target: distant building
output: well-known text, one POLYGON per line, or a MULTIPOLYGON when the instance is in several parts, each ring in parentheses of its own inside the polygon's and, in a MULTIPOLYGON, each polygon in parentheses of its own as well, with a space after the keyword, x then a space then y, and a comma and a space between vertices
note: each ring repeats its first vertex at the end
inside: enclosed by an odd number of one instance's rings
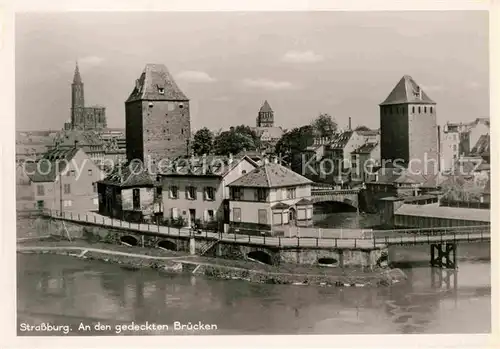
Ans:
POLYGON ((187 155, 191 133, 189 100, 180 89, 167 69, 163 64, 147 64, 139 79, 136 80, 135 87, 125 103, 126 115, 126 127, 127 161, 135 159, 156 163, 163 159, 170 159, 187 155))
POLYGON ((445 125, 441 133, 440 138, 440 153, 441 171, 448 171, 453 168, 455 161, 461 156, 460 149, 462 135, 456 127, 450 127, 447 125, 445 125))
POLYGON ((436 104, 410 76, 405 75, 394 88, 389 95, 380 105, 381 157, 383 161, 387 160, 407 168, 410 165, 412 174, 425 171, 429 174, 436 174, 438 169, 438 132, 436 120, 436 104), (423 165, 426 159, 427 166, 423 165))
POLYGON ((274 112, 269 104, 267 100, 265 100, 258 113, 256 120, 256 126, 254 130, 259 138, 261 143, 261 150, 269 153, 274 151, 274 148, 279 140, 280 140, 284 133, 283 129, 280 127, 274 127, 274 112))
POLYGON ((98 208, 98 201, 97 188, 95 183, 102 178, 103 173, 85 152, 82 148, 72 147, 65 147, 61 148, 56 148, 48 151, 28 175, 30 177, 37 207, 55 210, 72 211, 76 211, 81 212, 94 210, 98 208))
POLYGON ((67 130, 59 132, 55 138, 54 136, 53 144, 48 147, 50 150, 58 148, 60 149, 64 148, 69 149, 76 147, 80 148, 94 161, 96 165, 100 167, 102 166, 105 155, 104 143, 98 132, 90 130, 85 131, 81 130, 67 130))
POLYGON ((367 142, 355 150, 351 153, 352 161, 352 173, 351 180, 355 181, 364 182, 370 182, 375 180, 375 175, 376 171, 380 166, 380 146, 379 142, 367 142))
POLYGON ((266 163, 229 184, 230 192, 230 200, 229 204, 230 214, 230 223, 233 228, 256 234, 263 232, 269 232, 273 234, 273 229, 284 225, 293 224, 308 226, 312 223, 312 214, 313 206, 310 199, 312 181, 277 163, 266 163))
POLYGON ((126 145, 125 130, 113 129, 107 129, 99 133, 100 137, 104 143, 104 163, 105 167, 112 168, 114 164, 126 163, 126 145))
POLYGON ((164 213, 165 219, 183 219, 187 225, 192 226, 198 221, 206 224, 215 223, 221 231, 223 222, 228 223, 228 207, 224 205, 229 196, 227 185, 246 173, 250 172, 257 167, 256 163, 248 157, 236 158, 217 156, 205 156, 198 162, 192 162, 188 159, 184 161, 180 161, 162 174, 163 200, 163 207, 168 208, 164 213))
POLYGON ((256 127, 274 127, 274 112, 270 106, 267 100, 265 100, 258 113, 257 119, 256 122, 256 127))
POLYGON ((79 68, 77 62, 75 69, 73 81, 71 87, 72 94, 71 105, 71 117, 69 122, 65 123, 64 129, 67 130, 73 129, 74 130, 98 130, 106 128, 107 124, 105 112, 105 107, 97 106, 86 107, 84 97, 84 85, 80 75, 79 68))

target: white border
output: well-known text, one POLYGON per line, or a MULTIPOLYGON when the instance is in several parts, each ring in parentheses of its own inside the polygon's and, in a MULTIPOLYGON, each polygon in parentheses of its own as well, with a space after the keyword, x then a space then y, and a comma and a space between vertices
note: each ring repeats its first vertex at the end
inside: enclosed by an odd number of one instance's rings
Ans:
MULTIPOLYGON (((97 0, 25 1, 19 0, 0 8, 0 69, 1 143, 0 154, 2 166, 0 173, 1 190, 0 221, 2 228, 2 265, 5 272, 2 276, 1 347, 29 348, 34 347, 60 348, 95 347, 111 348, 116 347, 190 347, 194 346, 211 347, 325 347, 353 348, 360 347, 405 348, 422 347, 500 347, 498 313, 499 308, 498 297, 498 262, 499 240, 495 235, 498 231, 498 219, 494 212, 499 212, 497 181, 492 180, 492 223, 493 227, 492 254, 492 293, 493 335, 428 335, 296 336, 158 337, 85 337, 71 338, 67 337, 53 338, 48 337, 30 338, 16 337, 15 320, 16 273, 7 271, 16 263, 15 243, 15 186, 15 150, 14 35, 14 12, 33 11, 219 11, 275 11, 334 10, 367 11, 408 10, 490 10, 490 68, 491 132, 496 134, 499 126, 499 100, 500 92, 498 80, 500 57, 498 50, 500 27, 499 5, 488 1, 436 0, 405 1, 361 0, 342 1, 270 0, 220 0, 130 1, 97 0)), ((492 151, 491 164, 493 173, 497 174, 498 152, 492 151)), ((498 141, 492 136, 492 149, 498 150, 498 141)))

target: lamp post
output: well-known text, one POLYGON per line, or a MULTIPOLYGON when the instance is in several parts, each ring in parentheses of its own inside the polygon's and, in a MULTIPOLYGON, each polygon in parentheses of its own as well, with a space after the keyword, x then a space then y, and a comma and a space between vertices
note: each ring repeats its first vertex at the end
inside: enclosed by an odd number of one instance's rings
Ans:
POLYGON ((59 175, 59 181, 60 199, 60 214, 62 218, 63 207, 63 203, 62 180, 63 177, 62 172, 60 169, 60 163, 58 159, 56 163, 57 165, 57 172, 59 175))

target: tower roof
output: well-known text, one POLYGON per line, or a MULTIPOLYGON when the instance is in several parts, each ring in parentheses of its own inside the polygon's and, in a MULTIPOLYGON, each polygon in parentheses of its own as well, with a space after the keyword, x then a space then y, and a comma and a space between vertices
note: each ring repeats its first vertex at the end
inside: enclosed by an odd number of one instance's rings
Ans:
POLYGON ((410 75, 404 75, 394 88, 387 98, 379 105, 384 105, 403 104, 407 103, 422 104, 436 104, 423 90, 413 79, 410 75))
POLYGON ((267 100, 265 100, 259 111, 259 113, 263 113, 264 111, 264 113, 273 112, 273 111, 269 104, 267 100))
POLYGON ((79 70, 78 62, 76 62, 75 70, 74 73, 73 84, 82 84, 82 81, 79 70))
POLYGON ((140 100, 152 100, 175 101, 187 101, 189 100, 177 85, 172 76, 164 64, 147 64, 139 79, 136 81, 136 85, 126 102, 130 102, 140 100))

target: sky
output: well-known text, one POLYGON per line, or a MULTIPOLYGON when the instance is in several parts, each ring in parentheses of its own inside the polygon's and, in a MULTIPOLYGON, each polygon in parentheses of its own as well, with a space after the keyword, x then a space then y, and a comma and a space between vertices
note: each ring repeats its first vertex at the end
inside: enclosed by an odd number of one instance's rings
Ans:
POLYGON ((353 126, 379 127, 379 104, 384 100, 403 75, 410 75, 437 104, 438 124, 450 121, 466 121, 489 116, 489 73, 488 12, 455 11, 439 12, 414 11, 400 12, 370 12, 115 12, 25 13, 16 15, 16 130, 61 129, 70 116, 71 84, 77 59, 85 88, 85 105, 105 105, 109 127, 125 127, 125 101, 147 63, 164 63, 190 100, 192 128, 226 129, 233 125, 243 124, 254 125, 260 107, 266 98, 275 112, 275 125, 288 129, 310 123, 320 113, 329 113, 341 127, 347 127, 349 116, 353 126))

